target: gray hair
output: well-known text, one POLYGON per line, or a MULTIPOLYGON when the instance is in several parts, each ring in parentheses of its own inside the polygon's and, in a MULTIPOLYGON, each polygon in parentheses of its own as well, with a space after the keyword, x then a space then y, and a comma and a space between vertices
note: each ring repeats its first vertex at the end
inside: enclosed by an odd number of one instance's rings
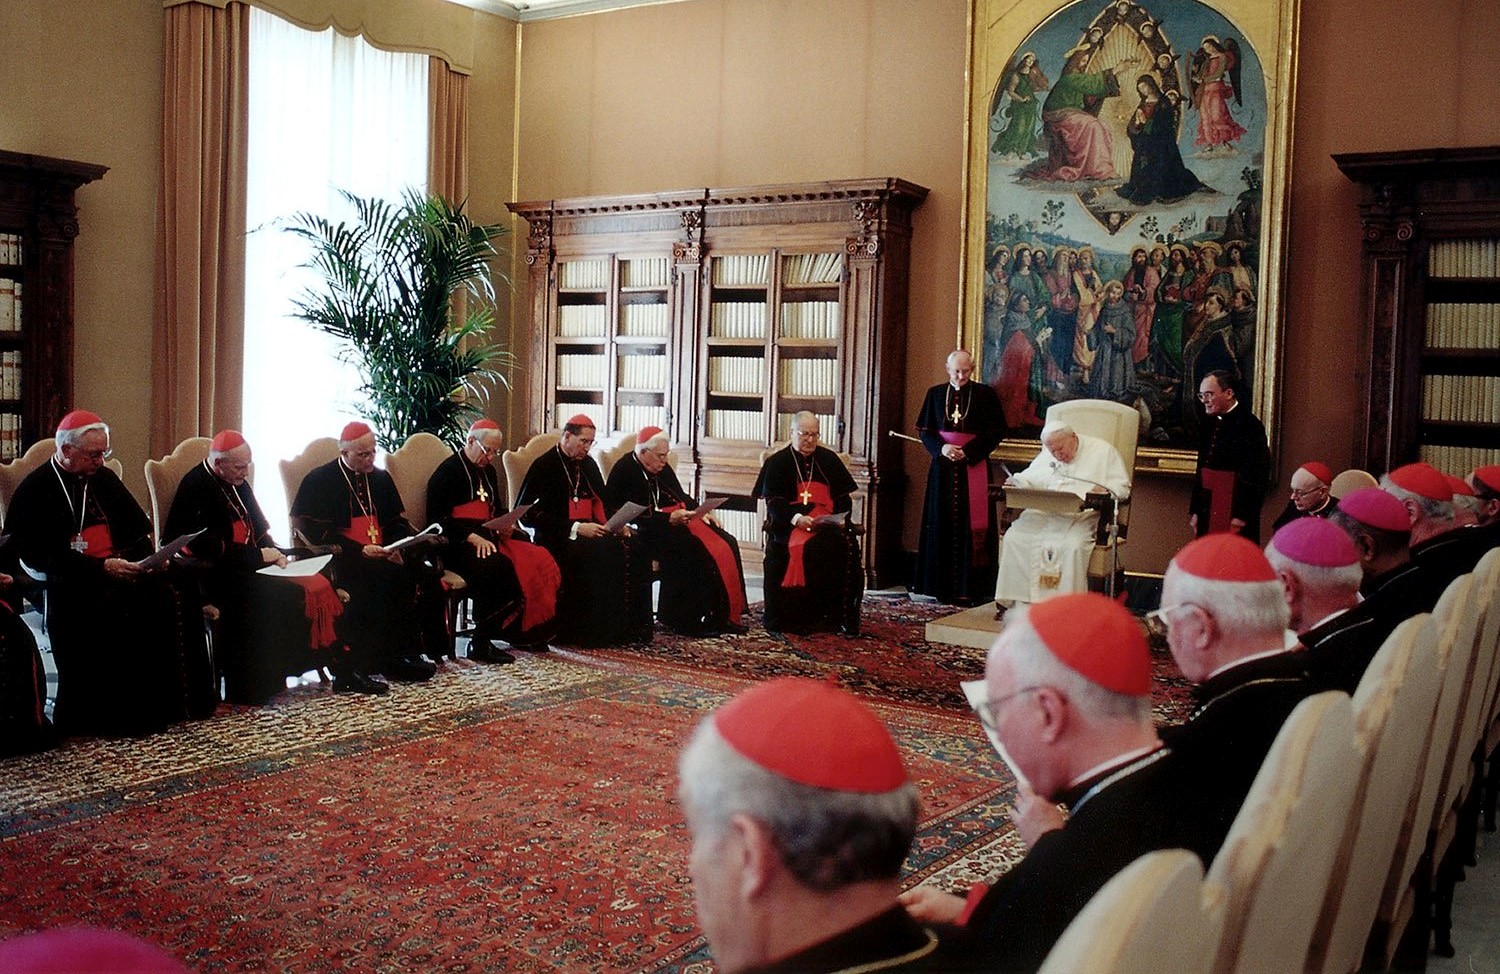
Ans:
POLYGON ((1363 576, 1363 567, 1357 562, 1342 566, 1327 566, 1311 565, 1291 558, 1269 543, 1264 552, 1273 569, 1279 572, 1284 571, 1294 575, 1303 586, 1318 593, 1352 593, 1359 589, 1363 576))
POLYGON ((744 814, 766 826, 774 837, 784 864, 800 883, 813 890, 829 892, 857 883, 898 878, 915 833, 919 806, 916 785, 910 781, 889 792, 871 794, 831 790, 797 783, 768 771, 740 754, 721 737, 710 715, 701 722, 679 758, 679 795, 694 830, 716 837, 724 834, 733 815, 744 814))
POLYGON ((1451 522, 1454 514, 1454 507, 1451 494, 1449 500, 1436 500, 1403 488, 1393 483, 1387 474, 1380 477, 1380 488, 1405 503, 1409 501, 1415 504, 1421 517, 1426 520, 1441 522, 1451 522))
MULTIPOLYGON (((1148 724, 1152 718, 1150 697, 1118 693, 1096 684, 1058 660, 1029 622, 1029 606, 1020 606, 1006 614, 1005 632, 1015 631, 1008 643, 1008 650, 1017 687, 1040 685, 1050 686, 1062 691, 1082 713, 1094 719, 1129 720, 1148 724)), ((1109 651, 1109 647, 1100 647, 1101 651, 1109 651)))
POLYGON ((1041 432, 1040 438, 1044 445, 1048 439, 1057 435, 1072 434, 1076 435, 1076 432, 1070 424, 1062 421, 1049 421, 1044 426, 1041 432))
POLYGON ((1213 616, 1221 632, 1253 637, 1282 633, 1289 626, 1290 608, 1286 602, 1284 589, 1279 579, 1261 582, 1230 582, 1201 578, 1177 567, 1174 561, 1167 569, 1165 585, 1171 585, 1175 603, 1199 605, 1213 616))
POLYGON ((652 449, 659 444, 665 444, 669 442, 666 432, 662 431, 655 434, 647 440, 643 442, 638 441, 635 445, 634 452, 639 453, 646 452, 652 449))
POLYGON ((64 445, 77 447, 85 435, 94 431, 103 431, 108 438, 110 432, 107 424, 101 421, 72 429, 64 430, 58 430, 55 437, 57 446, 60 450, 64 445))

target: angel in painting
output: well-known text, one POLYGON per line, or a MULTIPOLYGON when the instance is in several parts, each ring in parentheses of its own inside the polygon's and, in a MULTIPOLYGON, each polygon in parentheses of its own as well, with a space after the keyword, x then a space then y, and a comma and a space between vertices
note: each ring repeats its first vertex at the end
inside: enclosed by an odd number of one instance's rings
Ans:
POLYGON ((1233 38, 1220 39, 1211 35, 1204 38, 1191 63, 1189 79, 1192 102, 1199 114, 1195 143, 1207 155, 1225 154, 1233 149, 1233 144, 1248 131, 1236 122, 1230 113, 1228 102, 1232 96, 1237 106, 1243 104, 1241 90, 1241 63, 1239 46, 1233 38))
POLYGON ((992 153, 1007 160, 1023 158, 1037 155, 1039 107, 1039 93, 1048 89, 1049 82, 1038 64, 1035 53, 1029 51, 1012 60, 1003 73, 996 99, 996 108, 991 117, 1006 119, 1006 125, 997 135, 992 145, 992 153), (1004 109, 998 103, 1002 96, 1009 101, 1004 109))

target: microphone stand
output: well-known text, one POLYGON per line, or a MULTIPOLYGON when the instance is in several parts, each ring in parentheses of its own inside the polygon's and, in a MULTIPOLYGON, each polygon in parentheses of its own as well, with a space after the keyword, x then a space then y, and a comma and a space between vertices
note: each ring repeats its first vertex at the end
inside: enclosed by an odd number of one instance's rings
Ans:
POLYGON ((1111 499, 1110 509, 1111 515, 1106 537, 1110 555, 1110 566, 1105 588, 1107 596, 1113 599, 1116 594, 1116 582, 1118 571, 1118 547, 1120 495, 1106 485, 1093 480, 1062 472, 1058 461, 1054 459, 1051 463, 1051 469, 1062 478, 1086 483, 1104 490, 1111 499))

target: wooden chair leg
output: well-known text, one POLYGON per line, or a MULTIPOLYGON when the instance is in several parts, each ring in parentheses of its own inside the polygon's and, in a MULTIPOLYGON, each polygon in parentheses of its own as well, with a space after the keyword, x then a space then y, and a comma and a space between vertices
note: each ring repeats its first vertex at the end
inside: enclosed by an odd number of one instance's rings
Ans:
POLYGON ((1433 952, 1441 957, 1450 958, 1455 957, 1455 949, 1452 942, 1452 903, 1457 882, 1465 878, 1458 851, 1458 843, 1455 839, 1439 868, 1432 897, 1433 908, 1432 916, 1433 952))
POLYGON ((1497 788, 1500 788, 1500 749, 1491 754, 1486 764, 1487 769, 1484 778, 1484 826, 1486 831, 1492 833, 1496 831, 1497 796, 1497 788))

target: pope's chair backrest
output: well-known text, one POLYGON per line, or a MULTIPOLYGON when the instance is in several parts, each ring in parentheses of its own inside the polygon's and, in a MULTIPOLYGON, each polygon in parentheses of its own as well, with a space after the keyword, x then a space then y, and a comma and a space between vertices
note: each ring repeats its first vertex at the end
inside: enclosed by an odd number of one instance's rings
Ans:
MULTIPOLYGON (((21 456, 7 463, 0 463, 0 521, 5 517, 10 502, 19 484, 32 472, 43 465, 57 451, 55 438, 47 438, 36 442, 21 456)), ((118 477, 123 477, 123 466, 117 458, 110 457, 104 464, 118 477)))
POLYGON ((535 460, 560 442, 560 433, 543 433, 534 436, 522 446, 513 450, 507 450, 501 455, 502 469, 506 479, 507 501, 507 509, 514 508, 521 483, 535 460))
MULTIPOLYGON (((305 476, 313 469, 331 461, 339 455, 338 441, 331 437, 323 437, 311 441, 301 453, 289 460, 279 460, 278 464, 285 493, 288 512, 292 507, 298 490, 305 476)), ((293 544, 297 542, 293 533, 293 544)), ((291 526, 295 531, 295 522, 291 526)))
POLYGON ((427 498, 428 482, 436 468, 453 455, 453 449, 436 435, 426 432, 413 433, 396 451, 385 456, 385 467, 395 483, 403 503, 408 521, 419 531, 428 523, 427 498))
MULTIPOLYGON (((1133 483, 1141 417, 1135 409, 1117 402, 1095 399, 1075 399, 1054 404, 1047 410, 1046 421, 1067 423, 1077 433, 1093 436, 1112 444, 1120 456, 1127 475, 1133 483)), ((1129 521, 1130 504, 1120 506, 1119 519, 1122 531, 1129 521)))
POLYGON ((161 544, 163 528, 182 478, 195 466, 205 461, 209 454, 212 441, 209 437, 196 436, 186 439, 177 445, 172 453, 160 459, 148 459, 145 463, 144 470, 151 507, 153 542, 159 548, 161 544))

